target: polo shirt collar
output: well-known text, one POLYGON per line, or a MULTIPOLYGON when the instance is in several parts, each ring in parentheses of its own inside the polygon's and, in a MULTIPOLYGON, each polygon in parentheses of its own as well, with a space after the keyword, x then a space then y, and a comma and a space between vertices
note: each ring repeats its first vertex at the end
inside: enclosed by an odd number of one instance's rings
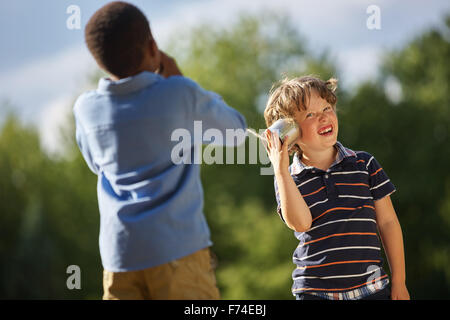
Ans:
POLYGON ((137 91, 159 80, 163 79, 160 75, 148 71, 144 71, 136 75, 114 81, 108 78, 101 78, 99 81, 97 91, 101 93, 118 94, 126 94, 137 91))
MULTIPOLYGON (((348 157, 356 157, 356 153, 352 150, 343 146, 338 140, 334 146, 337 150, 336 158, 335 160, 330 167, 331 167, 339 163, 348 157)), ((306 165, 299 159, 297 153, 293 158, 293 162, 290 168, 291 175, 297 175, 301 173, 303 171, 307 169, 312 169, 315 167, 306 165)))

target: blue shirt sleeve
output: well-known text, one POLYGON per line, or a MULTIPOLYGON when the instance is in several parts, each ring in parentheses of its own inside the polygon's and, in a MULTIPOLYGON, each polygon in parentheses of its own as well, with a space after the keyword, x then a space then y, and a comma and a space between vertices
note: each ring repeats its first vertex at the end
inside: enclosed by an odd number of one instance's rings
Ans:
POLYGON ((369 158, 368 162, 366 164, 369 176, 369 187, 374 201, 381 199, 386 196, 391 194, 396 191, 395 187, 383 169, 374 156, 368 154, 369 158))
POLYGON ((86 162, 89 168, 93 173, 98 174, 99 171, 93 160, 93 158, 89 149, 86 137, 86 135, 82 126, 80 122, 78 121, 77 116, 75 109, 77 104, 81 99, 79 98, 75 104, 74 111, 75 122, 76 126, 76 130, 75 134, 77 143, 82 155, 86 162))
POLYGON ((246 134, 245 131, 247 127, 246 121, 243 115, 236 110, 227 105, 223 100, 221 96, 213 92, 205 90, 192 80, 185 78, 187 84, 191 90, 191 95, 193 104, 191 109, 192 115, 194 121, 202 121, 202 127, 203 131, 210 129, 219 130, 223 137, 226 137, 226 131, 231 129, 236 131, 241 130, 243 139, 238 139, 237 143, 227 143, 225 138, 223 142, 224 145, 233 146, 238 145, 244 142, 246 134))

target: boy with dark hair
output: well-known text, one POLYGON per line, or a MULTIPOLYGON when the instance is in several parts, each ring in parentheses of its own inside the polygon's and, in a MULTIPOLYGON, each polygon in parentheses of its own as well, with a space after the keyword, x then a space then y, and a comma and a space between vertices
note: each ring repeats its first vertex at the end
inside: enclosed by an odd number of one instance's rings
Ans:
POLYGON ((85 29, 85 38, 87 46, 99 66, 110 74, 114 80, 135 75, 147 67, 155 71, 159 66, 160 54, 155 41, 152 36, 148 21, 142 12, 133 5, 123 2, 113 2, 106 5, 95 13, 88 22, 85 29), (150 52, 150 55, 146 54, 146 51, 150 52))
MULTIPOLYGON (((177 142, 172 139, 174 130, 181 128, 194 132, 194 121, 202 121, 202 129, 215 128, 224 133, 226 129, 246 129, 245 117, 225 104, 217 94, 204 90, 193 81, 183 77, 174 60, 159 50, 152 36, 147 19, 139 9, 125 2, 112 2, 99 9, 90 19, 85 30, 86 43, 99 66, 112 77, 100 79, 97 90, 84 93, 77 100, 74 107, 76 126, 76 138, 80 149, 90 169, 99 176, 97 188, 100 216, 100 251, 104 272, 104 299, 219 299, 209 248, 212 244, 209 230, 203 211, 203 192, 200 179, 200 165, 188 161, 177 165, 172 158, 172 151, 177 142)), ((189 149, 183 149, 184 156, 194 155, 201 146, 192 144, 189 149)))

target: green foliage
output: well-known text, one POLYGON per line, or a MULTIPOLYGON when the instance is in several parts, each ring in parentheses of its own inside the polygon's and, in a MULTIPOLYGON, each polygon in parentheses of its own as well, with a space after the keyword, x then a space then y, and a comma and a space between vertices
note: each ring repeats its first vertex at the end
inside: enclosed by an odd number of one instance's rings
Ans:
POLYGON ((224 195, 216 199, 214 211, 210 210, 208 216, 212 229, 212 239, 215 244, 213 250, 218 255, 219 265, 217 272, 217 277, 219 288, 224 299, 293 299, 289 289, 292 283, 291 274, 293 267, 291 257, 296 244, 289 229, 283 225, 280 219, 275 216, 273 211, 263 206, 260 199, 248 199, 245 204, 239 206, 235 205, 231 195, 224 195))
MULTIPOLYGON (((273 176, 260 176, 261 164, 248 164, 249 141, 244 148, 246 155, 246 164, 224 165, 202 165, 202 180, 205 192, 205 211, 209 222, 216 251, 221 263, 217 271, 218 281, 224 299, 292 299, 290 288, 292 284, 291 273, 295 266, 292 262, 292 254, 297 242, 292 231, 285 226, 276 213, 276 205, 274 197, 273 176)), ((307 53, 303 39, 285 16, 266 14, 260 17, 243 16, 229 29, 213 28, 201 25, 189 31, 188 35, 174 38, 169 52, 177 58, 179 64, 185 75, 195 80, 206 89, 219 93, 227 103, 241 112, 246 118, 249 127, 257 130, 265 127, 264 119, 262 114, 270 87, 284 75, 297 76, 303 73, 314 73, 324 78, 334 75, 335 71, 326 53, 316 58, 307 53), (178 42, 181 37, 185 42, 178 42)), ((226 154, 225 147, 222 154, 226 154)))
POLYGON ((176 57, 184 74, 198 82, 207 89, 220 93, 225 100, 244 114, 250 126, 260 127, 264 124, 260 111, 264 107, 258 99, 261 94, 266 94, 274 82, 279 79, 281 72, 300 72, 305 58, 303 40, 285 17, 265 14, 259 18, 248 16, 243 16, 230 29, 223 29, 202 25, 196 27, 186 35, 175 37, 171 45, 171 53, 176 57), (185 41, 179 42, 180 38, 185 41))
POLYGON ((95 177, 87 172, 80 156, 72 160, 56 161, 49 158, 41 149, 37 131, 33 128, 22 126, 14 116, 10 115, 6 120, 0 133, 0 173, 2 177, 0 192, 0 230, 2 234, 0 245, 0 298, 100 298, 101 270, 97 245, 98 218, 95 189, 95 177), (72 264, 79 265, 82 271, 87 270, 83 274, 84 291, 69 291, 66 286, 66 268, 72 264))
POLYGON ((450 156, 450 95, 449 91, 450 67, 448 60, 450 49, 450 44, 445 35, 449 33, 450 21, 448 18, 445 30, 433 29, 419 36, 404 48, 385 56, 381 77, 374 83, 366 83, 360 86, 346 105, 341 107, 340 122, 340 139, 357 150, 365 150, 375 155, 390 177, 398 191, 392 195, 393 203, 402 226, 405 244, 407 283, 412 297, 419 299, 450 297, 450 232, 450 209, 449 202, 450 171, 448 167, 450 156), (404 98, 398 103, 390 102, 384 92, 385 83, 388 78, 398 79, 404 98))
POLYGON ((404 48, 386 56, 386 60, 382 69, 385 75, 393 74, 399 80, 402 85, 405 99, 421 108, 426 108, 431 112, 438 112, 442 116, 448 116, 448 109, 450 105, 450 97, 448 93, 450 90, 450 67, 448 61, 450 54, 449 36, 450 32, 450 14, 441 28, 433 29, 419 36, 404 48))
MULTIPOLYGON (((365 150, 376 156, 398 189, 392 198, 403 229, 406 250, 407 284, 413 298, 449 298, 450 278, 450 172, 448 168, 450 123, 449 92, 450 67, 448 61, 450 49, 448 40, 450 17, 445 26, 419 35, 403 48, 387 53, 380 78, 360 85, 354 92, 339 91, 339 140, 354 150, 365 150), (385 91, 387 79, 397 79, 403 92, 401 101, 392 102, 385 91)), ((0 139, 0 222, 0 298, 72 298, 99 299, 102 293, 102 271, 98 248, 99 217, 96 196, 96 176, 89 171, 75 143, 73 119, 62 133, 65 138, 65 156, 60 158, 49 157, 41 148, 37 130, 22 124, 10 114, 1 122, 0 139), (82 272, 82 290, 68 290, 66 286, 66 268, 72 264, 79 265, 82 272)), ((224 165, 202 165, 202 180, 205 192, 205 212, 211 228, 213 249, 220 260, 216 274, 223 299, 291 299, 292 253, 298 242, 277 215, 273 186, 273 176, 260 175, 261 164, 249 164, 249 141, 245 144, 246 164, 224 165)), ((286 17, 263 13, 258 16, 241 16, 228 29, 202 25, 175 35, 168 52, 176 58, 185 75, 195 80, 205 88, 220 93, 225 101, 245 115, 249 126, 257 130, 265 127, 262 114, 271 85, 285 75, 315 74, 324 79, 339 76, 330 51, 313 55, 305 45, 305 40, 286 17)), ((237 149, 223 149, 223 155, 232 150, 236 159, 237 149)), ((92 77, 93 84, 98 78, 98 74, 92 77)))

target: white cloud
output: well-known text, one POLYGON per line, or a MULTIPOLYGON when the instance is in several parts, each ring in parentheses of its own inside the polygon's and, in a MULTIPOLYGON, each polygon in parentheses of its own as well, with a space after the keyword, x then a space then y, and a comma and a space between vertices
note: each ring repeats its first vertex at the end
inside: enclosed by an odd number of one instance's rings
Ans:
POLYGON ((368 16, 366 10, 368 6, 375 3, 391 15, 393 9, 388 0, 356 0, 344 1, 326 0, 314 2, 303 0, 280 0, 276 1, 266 0, 251 0, 247 1, 233 0, 225 1, 216 0, 212 1, 200 1, 179 7, 167 15, 165 19, 155 20, 152 26, 156 33, 162 40, 163 45, 170 35, 176 35, 178 30, 185 30, 201 22, 209 22, 213 25, 224 26, 231 25, 241 12, 252 13, 258 13, 263 9, 284 14, 288 17, 306 41, 305 46, 314 52, 320 52, 327 48, 337 60, 344 84, 351 86, 364 79, 374 77, 380 62, 380 53, 384 50, 380 46, 379 34, 371 33, 367 29, 366 20, 368 16))
POLYGON ((382 53, 382 49, 376 46, 364 45, 363 46, 355 47, 344 50, 340 50, 337 54, 338 64, 344 75, 344 85, 350 88, 357 86, 362 81, 376 77, 382 53))
POLYGON ((61 134, 61 129, 68 125, 68 119, 70 119, 71 113, 71 103, 73 103, 73 96, 69 95, 62 95, 47 103, 44 107, 43 107, 37 120, 39 127, 38 127, 41 139, 41 146, 50 154, 58 154, 64 151, 63 142, 61 134))
POLYGON ((43 147, 50 152, 55 152, 59 151, 58 129, 67 119, 67 110, 71 110, 71 105, 78 94, 87 89, 87 76, 97 69, 94 61, 83 46, 79 46, 64 50, 52 56, 24 65, 11 74, 0 74, 0 98, 6 98, 16 108, 16 112, 24 121, 36 124, 41 134, 43 147))
POLYGON ((389 76, 386 80, 384 84, 384 89, 385 93, 388 98, 393 104, 397 104, 402 101, 403 97, 403 91, 401 83, 397 79, 392 76, 389 76))
POLYGON ((26 119, 33 118, 37 111, 56 98, 69 93, 75 94, 77 90, 82 89, 86 82, 86 76, 96 68, 93 60, 88 54, 87 50, 80 46, 67 49, 40 60, 35 61, 18 68, 11 74, 0 74, 0 97, 5 98, 9 98, 13 104, 20 108, 22 114, 26 119))

